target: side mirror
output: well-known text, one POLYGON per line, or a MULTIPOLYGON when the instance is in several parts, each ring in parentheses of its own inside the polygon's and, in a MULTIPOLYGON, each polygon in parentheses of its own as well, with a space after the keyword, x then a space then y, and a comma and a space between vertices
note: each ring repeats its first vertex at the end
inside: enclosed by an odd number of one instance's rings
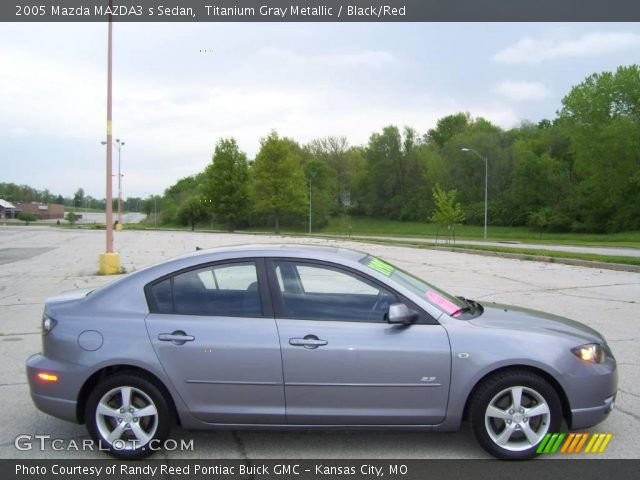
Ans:
POLYGON ((391 324, 411 324, 415 322, 418 318, 417 312, 413 311, 406 305, 402 303, 394 303, 389 308, 389 312, 387 316, 387 322, 391 324))

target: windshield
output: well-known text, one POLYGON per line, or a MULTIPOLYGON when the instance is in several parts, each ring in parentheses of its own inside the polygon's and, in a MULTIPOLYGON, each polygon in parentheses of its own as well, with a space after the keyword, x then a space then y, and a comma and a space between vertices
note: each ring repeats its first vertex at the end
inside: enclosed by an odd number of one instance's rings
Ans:
POLYGON ((432 285, 384 261, 372 256, 366 256, 359 262, 371 269, 381 273, 419 296, 426 299, 429 303, 447 315, 464 318, 471 314, 475 317, 481 310, 481 306, 475 302, 459 297, 455 297, 432 285))

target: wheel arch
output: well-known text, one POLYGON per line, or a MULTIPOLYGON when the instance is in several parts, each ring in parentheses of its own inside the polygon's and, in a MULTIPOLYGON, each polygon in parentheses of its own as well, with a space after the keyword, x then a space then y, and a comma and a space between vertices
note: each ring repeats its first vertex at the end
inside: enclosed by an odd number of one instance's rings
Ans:
POLYGON ((468 412, 471 401, 477 391, 483 383, 491 376, 508 371, 527 371, 538 375, 549 383, 553 387, 561 401, 563 417, 568 425, 571 426, 571 410, 569 401, 566 393, 561 385, 553 375, 540 368, 528 365, 508 365, 493 370, 487 373, 479 379, 476 382, 469 392, 466 399, 462 418, 468 420, 468 412))
POLYGON ((117 373, 131 373, 143 376, 153 382, 160 389, 167 400, 170 408, 177 423, 180 424, 180 418, 178 414, 174 399, 169 390, 161 379, 146 369, 132 365, 124 364, 117 364, 103 367, 92 374, 83 384, 79 392, 76 405, 76 414, 77 422, 81 424, 85 424, 85 414, 86 404, 89 397, 94 388, 103 380, 117 373))

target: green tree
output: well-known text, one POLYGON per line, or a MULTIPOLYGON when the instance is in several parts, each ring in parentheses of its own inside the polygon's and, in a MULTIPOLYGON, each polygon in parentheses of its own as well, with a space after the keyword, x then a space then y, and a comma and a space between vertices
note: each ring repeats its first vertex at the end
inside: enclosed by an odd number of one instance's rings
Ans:
POLYGON ((439 147, 443 147, 452 137, 465 131, 472 124, 470 113, 459 113, 446 116, 438 120, 436 128, 429 130, 426 136, 428 141, 434 143, 439 147))
POLYGON ((303 213, 307 206, 305 191, 305 181, 301 163, 300 149, 296 143, 287 138, 279 138, 275 131, 261 141, 261 147, 256 157, 253 168, 254 178, 254 194, 255 207, 258 212, 273 214, 276 234, 280 232, 280 221, 283 213, 303 213))
POLYGON ((212 211, 222 223, 226 223, 229 231, 233 231, 238 222, 246 218, 249 206, 249 173, 246 155, 240 151, 234 138, 222 139, 216 145, 212 161, 205 170, 202 180, 202 195, 211 205, 212 211))
POLYGON ((74 212, 68 211, 65 217, 69 224, 73 225, 76 223, 77 217, 74 212))
POLYGON ((415 199, 419 194, 421 186, 422 171, 424 167, 423 157, 418 154, 421 148, 421 144, 414 130, 410 128, 405 128, 402 134, 396 126, 386 126, 382 132, 372 134, 365 152, 366 166, 367 208, 365 212, 370 215, 402 219, 411 218, 416 210, 417 203, 415 199))
POLYGON ((19 211, 17 218, 20 220, 24 221, 26 225, 29 225, 29 223, 34 222, 38 220, 38 217, 34 214, 30 212, 25 211, 21 211, 20 213, 19 211))
POLYGON ((511 152, 515 165, 512 176, 512 185, 509 191, 505 193, 506 200, 513 211, 511 224, 524 225, 528 220, 529 215, 546 207, 557 207, 565 202, 565 197, 570 190, 568 183, 567 173, 562 163, 547 154, 537 155, 531 149, 531 144, 523 140, 517 140, 514 144, 511 152))
POLYGON ((640 67, 636 65, 619 67, 615 72, 604 72, 591 75, 580 84, 573 87, 569 94, 562 99, 563 107, 560 113, 560 121, 567 126, 571 140, 579 183, 576 191, 577 213, 577 222, 582 224, 584 229, 594 231, 607 231, 640 229, 640 156, 640 67))
POLYGON ((165 224, 180 223, 178 216, 179 209, 184 202, 195 195, 199 193, 201 182, 202 174, 186 177, 179 180, 173 185, 165 190, 164 195, 161 200, 157 202, 158 210, 161 216, 161 221, 165 224))
POLYGON ((182 202, 177 211, 177 218, 180 223, 184 225, 190 225, 193 232, 197 223, 197 222, 205 218, 206 214, 206 210, 203 203, 200 198, 196 196, 193 196, 182 202))
POLYGON ((351 152, 346 137, 342 136, 338 137, 330 136, 314 140, 309 144, 308 149, 311 157, 325 163, 333 173, 335 179, 336 189, 335 207, 338 207, 340 196, 351 192, 352 188, 352 183, 355 171, 355 164, 356 158, 351 152))
POLYGON ((73 206, 76 207, 82 207, 82 203, 84 198, 85 193, 83 189, 84 188, 80 188, 74 193, 73 206))
POLYGON ((539 234, 539 238, 542 238, 542 234, 549 226, 550 208, 542 208, 538 210, 530 213, 528 219, 528 225, 533 229, 537 230, 539 234))
MULTIPOLYGON (((307 161, 304 166, 304 175, 308 185, 310 184, 311 192, 312 224, 313 228, 319 228, 327 225, 331 211, 337 200, 336 190, 337 190, 334 171, 323 161, 314 158, 307 161)), ((309 190, 306 191, 308 196, 309 190)))
POLYGON ((433 190, 433 196, 435 207, 433 212, 429 219, 442 227, 446 228, 447 234, 447 243, 450 243, 451 235, 455 235, 454 229, 456 224, 460 224, 465 220, 465 216, 463 212, 460 204, 457 200, 457 190, 444 191, 439 185, 436 185, 433 190))

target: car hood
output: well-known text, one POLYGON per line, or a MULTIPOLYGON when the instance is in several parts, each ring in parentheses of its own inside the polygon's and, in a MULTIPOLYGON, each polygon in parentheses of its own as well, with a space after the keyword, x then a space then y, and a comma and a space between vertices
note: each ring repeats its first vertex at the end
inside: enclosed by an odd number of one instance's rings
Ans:
POLYGON ((595 330, 579 322, 555 315, 543 312, 507 305, 488 303, 483 303, 484 311, 482 315, 469 321, 476 325, 491 328, 497 328, 530 332, 544 332, 554 335, 561 335, 573 337, 584 343, 604 343, 603 337, 595 330))

